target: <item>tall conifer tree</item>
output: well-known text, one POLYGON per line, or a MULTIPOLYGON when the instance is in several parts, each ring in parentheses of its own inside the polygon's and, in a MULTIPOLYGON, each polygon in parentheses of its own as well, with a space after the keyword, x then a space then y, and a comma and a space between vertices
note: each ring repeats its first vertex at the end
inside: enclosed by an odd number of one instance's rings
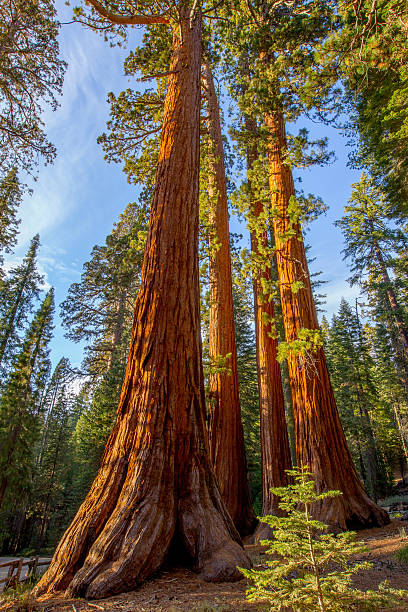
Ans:
POLYGON ((48 357, 49 350, 48 345, 51 338, 54 307, 54 296, 52 288, 46 295, 27 332, 21 349, 14 359, 11 373, 0 401, 0 434, 1 438, 0 445, 1 476, 0 481, 0 506, 5 500, 5 495, 9 493, 10 486, 15 487, 14 496, 30 485, 33 467, 33 450, 39 434, 41 415, 41 408, 39 401, 49 370, 50 365, 48 357))
MULTIPOLYGON (((201 43, 202 14, 200 5, 180 2, 166 15, 142 16, 134 4, 102 3, 90 0, 104 26, 111 24, 171 24, 173 41, 155 186, 140 288, 136 304, 128 364, 115 426, 107 444, 100 469, 87 497, 60 543, 49 568, 37 587, 37 593, 65 589, 67 593, 98 597, 131 589, 161 566, 169 551, 172 542, 177 541, 199 573, 207 580, 235 580, 238 576, 237 565, 249 566, 249 562, 223 502, 209 460, 204 427, 205 407, 201 352, 198 265, 198 221, 201 43)), ((143 7, 163 11, 163 5, 150 3, 143 7)))
POLYGON ((363 174, 359 182, 353 184, 353 190, 349 203, 345 208, 345 215, 336 223, 343 231, 345 242, 345 257, 351 261, 352 276, 350 280, 352 284, 359 284, 364 292, 373 298, 377 305, 382 304, 385 320, 390 329, 390 336, 395 349, 396 365, 400 372, 403 383, 408 393, 408 316, 399 300, 397 284, 393 278, 393 269, 396 264, 398 251, 405 250, 407 245, 404 233, 396 223, 391 221, 392 208, 384 194, 367 175, 363 174))
POLYGON ((20 221, 17 217, 17 211, 22 199, 22 188, 18 178, 16 169, 13 168, 6 174, 0 182, 0 263, 3 263, 4 253, 10 253, 15 245, 20 221))
POLYGON ((27 253, 21 264, 12 269, 3 284, 1 299, 0 340, 0 366, 4 372, 7 363, 13 355, 19 338, 18 333, 23 327, 32 309, 34 300, 38 295, 43 278, 37 271, 37 253, 39 245, 39 235, 37 234, 32 240, 27 253))
POLYGON ((242 12, 233 12, 237 19, 234 52, 241 54, 245 41, 240 41, 243 19, 251 21, 251 37, 249 45, 253 73, 246 83, 245 93, 240 98, 241 108, 253 116, 264 119, 271 203, 274 219, 276 257, 286 341, 281 346, 280 357, 288 360, 295 424, 296 449, 298 462, 309 467, 315 475, 318 490, 336 489, 342 491, 342 498, 324 499, 314 510, 316 517, 343 528, 348 527, 360 528, 371 525, 383 524, 389 520, 387 514, 373 503, 364 490, 354 467, 338 414, 323 351, 300 223, 301 211, 297 201, 289 160, 305 165, 315 161, 325 162, 325 154, 319 142, 310 156, 306 135, 303 131, 294 139, 289 150, 285 124, 286 120, 294 121, 304 109, 316 108, 321 111, 322 97, 328 94, 324 79, 316 80, 315 48, 326 36, 336 22, 332 4, 315 0, 294 3, 288 8, 285 4, 262 1, 242 4, 242 12), (313 74, 315 87, 310 88, 309 73, 313 74))
POLYGON ((227 189, 219 106, 210 65, 208 61, 203 66, 203 78, 207 105, 207 125, 209 134, 208 191, 210 235, 209 278, 210 299, 209 316, 209 358, 216 365, 218 360, 222 357, 222 368, 215 367, 209 378, 209 441, 211 458, 220 488, 228 510, 239 532, 243 535, 251 533, 257 521, 252 509, 249 493, 239 392, 233 301, 227 189))
MULTIPOLYGON (((280 514, 278 500, 271 490, 274 487, 284 486, 288 484, 287 472, 291 467, 291 461, 288 432, 285 415, 285 402, 282 383, 281 367, 277 359, 278 353, 278 339, 274 301, 274 281, 272 271, 273 250, 269 242, 270 213, 268 204, 262 196, 264 192, 263 185, 257 185, 256 175, 262 165, 256 142, 258 132, 256 119, 246 114, 245 118, 247 167, 248 171, 248 195, 249 199, 247 215, 250 231, 256 338, 258 383, 260 418, 260 431, 262 474, 262 511, 263 515, 280 514)), ((269 525, 260 522, 256 538, 262 539, 271 535, 269 525)))

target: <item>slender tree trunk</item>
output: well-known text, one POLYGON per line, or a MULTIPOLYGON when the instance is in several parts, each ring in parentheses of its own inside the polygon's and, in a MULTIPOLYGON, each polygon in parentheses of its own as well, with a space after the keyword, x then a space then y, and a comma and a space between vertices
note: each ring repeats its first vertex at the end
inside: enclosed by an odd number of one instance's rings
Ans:
POLYGON ((359 461, 361 477, 364 482, 366 479, 366 470, 363 458, 360 440, 358 436, 355 439, 358 452, 359 461))
POLYGON ((9 315, 5 332, 3 337, 0 342, 0 365, 3 361, 4 356, 9 340, 9 339, 14 327, 14 323, 19 306, 20 306, 23 295, 24 290, 29 276, 30 269, 28 267, 23 278, 16 296, 13 303, 13 306, 9 315))
MULTIPOLYGON (((285 414, 287 426, 291 459, 292 466, 297 464, 296 454, 295 429, 292 399, 290 384, 288 365, 285 359, 281 364, 281 371, 283 390, 285 401, 285 414)), ((281 310, 280 301, 277 305, 277 311, 281 310)), ((284 331, 282 335, 284 336, 284 331)))
MULTIPOLYGON (((355 470, 340 421, 326 363, 323 349, 319 348, 314 352, 309 351, 303 355, 290 352, 288 360, 294 411, 297 460, 299 465, 307 465, 314 475, 318 491, 333 489, 343 492, 341 497, 327 499, 314 506, 313 513, 315 517, 340 528, 361 528, 388 523, 389 518, 386 512, 375 504, 367 495, 355 470)), ((265 121, 270 133, 268 149, 269 175, 272 203, 275 214, 274 222, 278 270, 286 340, 289 344, 297 339, 301 329, 319 330, 300 225, 291 219, 289 209, 290 199, 295 193, 291 170, 284 162, 286 139, 283 115, 277 112, 266 116, 265 121)))
POLYGON ((47 488, 48 490, 46 498, 43 505, 43 517, 40 526, 40 531, 37 540, 36 551, 36 555, 38 555, 43 545, 47 526, 49 521, 50 501, 54 483, 54 479, 61 446, 64 429, 66 423, 64 419, 59 430, 57 443, 52 466, 51 475, 47 483, 47 488))
POLYGON ((236 565, 248 567, 249 563, 236 530, 222 500, 209 459, 205 433, 205 404, 201 354, 198 266, 198 202, 201 45, 201 20, 199 15, 192 16, 186 7, 180 6, 180 26, 175 28, 172 58, 165 105, 158 166, 140 289, 136 303, 129 358, 115 426, 108 440, 100 469, 88 495, 61 541, 48 570, 37 587, 37 594, 66 589, 66 594, 98 598, 132 589, 158 569, 168 555, 170 547, 206 580, 234 580, 240 578, 236 565))
POLYGON ((14 527, 13 532, 13 540, 14 538, 13 547, 13 552, 15 556, 18 550, 19 550, 21 537, 26 524, 27 508, 26 502, 23 507, 19 512, 14 527))
POLYGON ((4 500, 2 499, 4 499, 8 484, 8 478, 7 476, 3 476, 1 479, 0 484, 0 508, 4 500))
MULTIPOLYGON (((392 317, 394 322, 402 352, 406 362, 408 359, 408 332, 400 314, 400 307, 394 290, 389 275, 381 250, 377 242, 374 240, 374 251, 382 280, 385 286, 385 290, 392 317)), ((372 231, 374 231, 373 224, 371 224, 372 231)))
MULTIPOLYGON (((377 447, 373 431, 369 414, 367 410, 360 400, 358 399, 360 418, 366 441, 366 451, 365 456, 366 474, 365 485, 371 496, 377 501, 380 487, 379 478, 380 471, 379 468, 379 461, 377 447)), ((359 392, 363 393, 358 397, 364 399, 364 393, 360 387, 359 392)))
MULTIPOLYGON (((358 358, 353 347, 352 351, 354 376, 357 387, 357 392, 356 401, 359 408, 360 418, 366 444, 365 460, 367 465, 365 484, 370 494, 376 502, 383 491, 381 485, 381 474, 384 470, 380 466, 380 459, 369 413, 366 406, 369 404, 369 399, 366 395, 364 388, 362 377, 358 363, 358 358)), ((358 308, 358 300, 356 297, 355 306, 358 340, 358 352, 362 356, 364 377, 368 388, 370 387, 370 375, 367 363, 363 337, 358 308)))
MULTIPOLYGON (((286 486, 288 482, 286 471, 291 468, 291 457, 285 415, 285 406, 280 365, 277 359, 278 343, 274 319, 275 315, 273 298, 266 288, 271 287, 272 275, 266 211, 262 201, 251 201, 250 220, 251 249, 253 265, 254 304, 260 419, 261 462, 262 468, 262 515, 282 515, 279 505, 279 500, 271 491, 272 487, 286 486)), ((265 523, 261 523, 256 532, 256 541, 271 537, 271 528, 265 523)), ((247 167, 251 170, 257 158, 256 145, 247 148, 247 167)), ((256 121, 246 116, 246 130, 256 138, 256 121)))
POLYGON ((396 421, 398 429, 400 436, 402 447, 404 452, 405 460, 408 465, 408 441, 406 432, 402 421, 398 403, 393 399, 393 408, 396 421))
POLYGON ((207 98, 207 124, 212 148, 213 160, 210 166, 210 174, 208 187, 210 206, 209 219, 214 238, 210 247, 209 277, 210 293, 209 324, 209 357, 215 363, 220 355, 224 358, 228 355, 223 371, 210 374, 209 381, 209 412, 208 427, 210 454, 222 496, 234 523, 241 535, 247 535, 253 532, 257 522, 251 503, 247 478, 247 470, 239 393, 233 298, 227 192, 222 135, 218 102, 211 70, 209 64, 205 62, 203 76, 207 98))
MULTIPOLYGON (((408 331, 401 316, 400 306, 397 299, 381 250, 377 242, 374 241, 373 245, 374 255, 382 281, 385 286, 386 303, 388 303, 388 307, 386 307, 388 328, 389 330, 391 343, 395 352, 395 363, 397 374, 405 393, 408 398, 408 331)), ((374 233, 374 228, 371 221, 371 229, 374 233)))
POLYGON ((123 290, 119 295, 119 297, 116 305, 115 322, 112 337, 111 350, 109 358, 107 367, 108 371, 112 368, 115 358, 116 351, 122 340, 124 328, 125 309, 126 295, 123 290))

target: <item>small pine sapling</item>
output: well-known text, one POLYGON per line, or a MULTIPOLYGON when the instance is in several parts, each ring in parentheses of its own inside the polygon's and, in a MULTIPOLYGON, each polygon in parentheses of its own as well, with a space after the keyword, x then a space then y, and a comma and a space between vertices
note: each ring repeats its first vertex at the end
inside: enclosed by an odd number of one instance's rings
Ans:
POLYGON ((334 497, 342 493, 335 491, 317 493, 313 476, 305 467, 286 471, 294 483, 284 487, 275 488, 271 491, 281 499, 279 507, 285 513, 285 517, 267 516, 260 518, 274 530, 274 539, 261 542, 268 546, 267 553, 275 557, 267 561, 268 569, 241 570, 245 577, 255 583, 247 591, 248 601, 262 601, 268 603, 268 611, 324 612, 365 611, 391 608, 403 602, 408 602, 408 592, 391 588, 386 581, 381 583, 377 591, 369 591, 363 592, 353 587, 352 578, 358 571, 370 569, 373 565, 368 562, 354 560, 367 550, 363 544, 355 541, 355 532, 348 532, 336 534, 328 533, 329 526, 312 518, 313 504, 317 504, 328 497, 334 497))

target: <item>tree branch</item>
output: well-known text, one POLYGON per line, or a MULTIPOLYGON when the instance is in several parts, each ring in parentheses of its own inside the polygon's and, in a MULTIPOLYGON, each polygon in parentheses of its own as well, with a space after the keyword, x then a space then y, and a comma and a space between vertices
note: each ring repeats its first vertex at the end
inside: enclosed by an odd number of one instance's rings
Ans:
POLYGON ((131 15, 125 16, 114 14, 103 7, 98 0, 84 0, 89 4, 102 16, 113 23, 119 25, 140 25, 163 24, 169 24, 169 18, 163 15, 152 16, 136 15, 131 15))

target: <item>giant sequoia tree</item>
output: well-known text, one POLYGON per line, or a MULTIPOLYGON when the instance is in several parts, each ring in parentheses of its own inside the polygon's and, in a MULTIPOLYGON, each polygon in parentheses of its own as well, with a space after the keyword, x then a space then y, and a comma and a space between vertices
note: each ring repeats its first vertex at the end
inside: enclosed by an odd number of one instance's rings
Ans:
MULTIPOLYGON (((314 49, 336 23, 331 3, 309 0, 295 2, 288 8, 286 3, 262 1, 242 4, 245 19, 251 21, 251 46, 253 74, 241 99, 241 106, 251 115, 263 117, 266 131, 269 182, 274 221, 276 256, 286 341, 280 356, 287 356, 293 402, 297 458, 299 463, 308 466, 314 474, 318 490, 336 489, 344 493, 341 497, 323 500, 314 510, 315 516, 336 526, 358 528, 386 523, 389 519, 387 514, 373 503, 364 490, 353 465, 339 418, 322 347, 319 338, 319 327, 314 303, 300 223, 300 208, 297 202, 290 163, 291 157, 285 129, 285 117, 294 122, 305 108, 323 110, 326 92, 323 78, 312 93, 308 74, 314 75, 314 85, 319 82, 314 74, 317 70, 314 49)), ((238 49, 242 49, 242 43, 239 39, 242 23, 236 28, 238 49)), ((301 162, 307 160, 307 150, 302 150, 301 162)))
POLYGON ((204 428, 205 414, 199 312, 198 250, 199 129, 200 121, 201 17, 198 3, 179 2, 171 15, 155 17, 120 15, 107 12, 107 5, 121 8, 122 3, 101 3, 89 0, 105 21, 124 23, 170 23, 173 27, 173 43, 155 188, 139 293, 137 298, 127 370, 118 410, 117 421, 107 444, 100 469, 88 495, 61 541, 48 570, 37 587, 38 593, 65 589, 68 594, 100 597, 130 589, 157 570, 172 549, 176 555, 186 560, 207 580, 233 580, 240 576, 236 566, 249 566, 248 561, 220 494, 209 460, 204 428))
POLYGON ((223 498, 237 528, 242 535, 250 533, 257 522, 252 509, 248 486, 243 431, 240 406, 234 317, 229 229, 227 189, 219 108, 210 63, 205 62, 203 76, 207 100, 207 121, 210 143, 209 179, 208 194, 210 203, 209 210, 209 220, 212 233, 210 250, 209 273, 210 302, 209 315, 209 357, 215 365, 221 356, 223 363, 223 368, 215 367, 209 377, 209 441, 211 458, 223 498))
MULTIPOLYGON (((261 195, 262 189, 256 189, 253 184, 259 157, 256 141, 258 133, 256 120, 246 115, 245 124, 247 135, 247 165, 249 173, 248 187, 249 203, 248 219, 251 232, 251 244, 255 321, 257 364, 260 417, 260 430, 262 473, 262 514, 267 515, 281 513, 276 496, 272 493, 271 488, 288 485, 287 470, 291 469, 291 460, 288 434, 285 416, 285 406, 280 365, 277 359, 278 351, 278 343, 276 330, 271 259, 272 253, 269 242, 268 231, 270 218, 268 203, 264 201, 261 195)), ((262 522, 257 531, 257 539, 270 536, 270 526, 262 522)))
POLYGON ((288 349, 287 354, 295 420, 296 452, 300 464, 309 465, 314 474, 319 490, 333 489, 342 491, 343 495, 330 501, 324 500, 313 514, 323 518, 327 523, 352 528, 385 524, 389 520, 386 512, 371 501, 364 489, 354 467, 339 417, 322 346, 315 342, 319 328, 313 297, 304 245, 299 222, 290 212, 291 199, 295 197, 294 185, 291 171, 284 161, 284 152, 286 148, 286 136, 282 113, 275 113, 266 117, 271 136, 269 151, 269 164, 271 196, 276 212, 274 223, 278 272, 279 276, 283 318, 288 349))

